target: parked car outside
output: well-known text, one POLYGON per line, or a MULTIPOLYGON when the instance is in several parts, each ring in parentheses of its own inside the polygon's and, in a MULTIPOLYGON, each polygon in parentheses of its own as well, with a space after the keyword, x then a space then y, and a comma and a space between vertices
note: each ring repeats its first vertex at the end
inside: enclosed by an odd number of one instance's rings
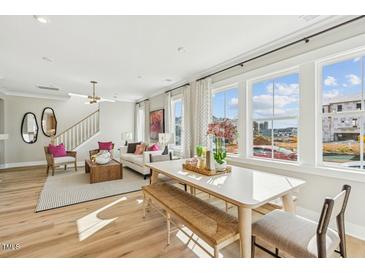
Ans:
POLYGON ((254 145, 253 150, 253 155, 257 157, 270 158, 272 158, 272 150, 273 148, 274 158, 275 159, 288 160, 292 161, 296 161, 297 159, 297 154, 287 149, 276 146, 262 145, 254 145))

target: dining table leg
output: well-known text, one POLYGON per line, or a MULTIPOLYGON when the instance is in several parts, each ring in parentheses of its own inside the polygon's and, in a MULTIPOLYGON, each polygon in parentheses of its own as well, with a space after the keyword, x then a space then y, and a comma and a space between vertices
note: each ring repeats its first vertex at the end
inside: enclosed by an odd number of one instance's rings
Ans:
POLYGON ((158 179, 159 172, 153 169, 152 168, 151 183, 151 184, 155 183, 159 180, 158 179))
POLYGON ((252 212, 251 208, 247 208, 239 206, 238 209, 239 230, 240 236, 240 256, 244 258, 251 258, 251 247, 252 225, 252 212))
POLYGON ((295 213, 295 205, 292 194, 290 193, 288 193, 281 197, 282 201, 284 210, 288 212, 295 213))

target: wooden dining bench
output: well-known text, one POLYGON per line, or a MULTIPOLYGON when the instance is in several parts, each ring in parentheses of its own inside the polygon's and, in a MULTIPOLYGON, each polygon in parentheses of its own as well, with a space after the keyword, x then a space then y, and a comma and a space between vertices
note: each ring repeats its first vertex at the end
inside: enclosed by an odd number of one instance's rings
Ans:
POLYGON ((170 245, 171 221, 186 235, 212 257, 218 257, 220 249, 239 239, 239 235, 238 222, 237 218, 228 214, 222 210, 200 199, 169 183, 155 183, 143 187, 144 199, 144 218, 146 215, 146 210, 148 206, 152 204, 158 209, 163 209, 165 212, 157 210, 166 217, 167 223, 167 243, 170 245), (183 230, 180 223, 184 225, 214 249, 214 254, 212 254, 201 245, 183 230), (173 221, 172 219, 176 219, 179 223, 173 221))

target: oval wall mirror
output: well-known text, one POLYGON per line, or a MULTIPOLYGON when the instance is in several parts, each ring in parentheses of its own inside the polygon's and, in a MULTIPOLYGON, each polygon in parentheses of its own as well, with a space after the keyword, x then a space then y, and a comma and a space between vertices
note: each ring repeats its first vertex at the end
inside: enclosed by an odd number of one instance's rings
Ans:
POLYGON ((24 142, 30 144, 34 143, 37 141, 38 131, 39 130, 38 125, 35 114, 30 112, 26 112, 28 113, 25 113, 22 120, 21 129, 21 135, 24 142))
POLYGON ((54 110, 51 108, 49 107, 45 107, 42 113, 41 122, 41 124, 42 130, 45 136, 50 137, 54 136, 56 135, 57 127, 57 121, 54 110))

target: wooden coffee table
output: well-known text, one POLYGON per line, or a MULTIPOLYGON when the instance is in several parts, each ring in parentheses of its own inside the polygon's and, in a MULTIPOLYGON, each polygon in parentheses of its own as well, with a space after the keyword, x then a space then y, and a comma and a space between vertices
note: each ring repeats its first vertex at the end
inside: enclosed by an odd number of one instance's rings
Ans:
POLYGON ((85 173, 90 173, 90 183, 96 183, 100 182, 107 181, 122 179, 123 177, 123 164, 113 159, 109 163, 102 165, 94 163, 89 160, 85 160, 85 173))

